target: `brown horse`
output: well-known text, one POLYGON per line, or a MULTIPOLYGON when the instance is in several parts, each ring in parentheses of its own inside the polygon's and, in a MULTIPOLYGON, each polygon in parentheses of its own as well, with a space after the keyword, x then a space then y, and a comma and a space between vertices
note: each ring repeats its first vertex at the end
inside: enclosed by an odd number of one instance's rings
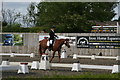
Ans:
MULTIPOLYGON (((52 49, 53 53, 51 60, 50 58, 50 62, 51 62, 55 55, 55 52, 58 51, 59 61, 60 63, 60 56, 62 45, 64 44, 69 48, 70 48, 69 41, 69 39, 58 39, 57 41, 56 39, 52 49)), ((43 40, 38 43, 40 43, 39 46, 39 52, 41 57, 42 53, 46 53, 45 52, 47 48, 48 50, 49 46, 47 46, 47 43, 48 39, 43 39, 43 40)))

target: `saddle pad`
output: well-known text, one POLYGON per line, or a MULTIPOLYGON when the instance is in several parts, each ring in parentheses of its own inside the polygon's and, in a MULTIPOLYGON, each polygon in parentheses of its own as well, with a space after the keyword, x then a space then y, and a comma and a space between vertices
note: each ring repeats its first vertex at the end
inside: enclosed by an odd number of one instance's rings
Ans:
MULTIPOLYGON (((47 41, 47 46, 51 46, 49 45, 52 44, 52 40, 48 41, 50 40, 47 41)), ((53 44, 54 46, 55 41, 53 44)))
POLYGON ((49 39, 47 42, 47 46, 51 45, 49 43, 49 39))

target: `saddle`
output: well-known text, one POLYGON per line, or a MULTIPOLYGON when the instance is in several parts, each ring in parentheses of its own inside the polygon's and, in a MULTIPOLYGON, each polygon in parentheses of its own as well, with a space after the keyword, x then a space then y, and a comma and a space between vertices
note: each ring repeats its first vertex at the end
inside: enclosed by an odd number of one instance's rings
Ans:
MULTIPOLYGON (((47 46, 51 46, 49 45, 52 44, 52 40, 48 41, 50 40, 47 41, 47 46)), ((54 46, 56 39, 53 44, 53 46, 54 46)))

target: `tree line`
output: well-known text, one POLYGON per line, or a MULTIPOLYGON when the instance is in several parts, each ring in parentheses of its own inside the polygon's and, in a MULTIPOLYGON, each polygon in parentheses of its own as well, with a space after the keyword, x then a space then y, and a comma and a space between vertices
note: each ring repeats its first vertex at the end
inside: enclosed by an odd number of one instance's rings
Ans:
POLYGON ((112 2, 40 2, 42 3, 34 4, 36 3, 31 3, 27 9, 27 13, 26 15, 22 15, 21 13, 10 10, 6 11, 3 12, 3 31, 6 32, 12 31, 15 32, 38 32, 41 30, 46 30, 46 32, 49 32, 49 28, 54 25, 55 27, 56 25, 56 32, 73 33, 75 32, 80 33, 85 32, 89 32, 91 31, 91 27, 92 25, 96 25, 95 22, 95 21, 99 21, 103 22, 105 21, 109 21, 117 14, 115 14, 113 9, 117 6, 118 3, 112 2), (24 29, 26 28, 21 27, 20 19, 22 20, 22 24, 27 25, 25 26, 30 26, 28 29, 27 27, 25 31, 24 29))

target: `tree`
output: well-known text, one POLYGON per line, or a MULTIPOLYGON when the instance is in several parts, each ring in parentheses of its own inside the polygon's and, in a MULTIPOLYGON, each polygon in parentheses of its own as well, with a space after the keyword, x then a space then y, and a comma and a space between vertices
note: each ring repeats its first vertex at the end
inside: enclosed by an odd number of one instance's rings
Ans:
POLYGON ((14 40, 17 41, 19 41, 21 39, 20 34, 15 34, 14 36, 14 40))
POLYGON ((88 20, 92 20, 101 21, 110 21, 115 15, 113 8, 118 5, 115 4, 117 3, 107 2, 108 3, 104 2, 100 3, 102 2, 99 3, 97 2, 95 3, 86 3, 87 5, 84 10, 84 13, 88 20))
POLYGON ((31 26, 35 26, 36 22, 36 4, 35 3, 31 3, 27 9, 28 13, 27 15, 28 19, 29 22, 31 26))
POLYGON ((74 33, 79 33, 86 32, 90 32, 91 31, 91 27, 88 27, 92 25, 93 24, 86 20, 86 17, 84 17, 78 14, 74 14, 72 15, 67 15, 63 17, 64 22, 62 22, 62 23, 59 27, 57 31, 60 32, 71 32, 72 31, 74 33), (61 27, 62 29, 63 30, 60 29, 61 27), (79 25, 80 25, 80 26, 79 27, 79 25))
POLYGON ((30 17, 29 19, 28 14, 24 15, 23 15, 22 19, 23 17, 22 23, 23 21, 24 26, 28 26, 26 27, 30 26, 31 22, 30 24, 30 17))
POLYGON ((116 4, 111 2, 106 3, 104 2, 100 3, 96 2, 92 3, 88 2, 90 3, 80 2, 71 2, 73 3, 69 2, 65 3, 64 2, 58 3, 60 2, 42 2, 41 4, 40 2, 37 6, 38 10, 37 17, 36 21, 37 20, 36 26, 41 26, 45 27, 47 26, 56 25, 59 30, 57 31, 66 32, 89 32, 91 28, 91 25, 95 24, 90 22, 91 20, 100 21, 107 21, 111 20, 111 18, 115 15, 113 9, 113 5, 116 4))
POLYGON ((16 23, 18 19, 22 18, 21 17, 21 13, 19 12, 15 12, 15 8, 14 10, 6 9, 8 10, 4 10, 2 14, 3 18, 3 24, 4 22, 6 26, 7 23, 7 25, 11 25, 16 23))

